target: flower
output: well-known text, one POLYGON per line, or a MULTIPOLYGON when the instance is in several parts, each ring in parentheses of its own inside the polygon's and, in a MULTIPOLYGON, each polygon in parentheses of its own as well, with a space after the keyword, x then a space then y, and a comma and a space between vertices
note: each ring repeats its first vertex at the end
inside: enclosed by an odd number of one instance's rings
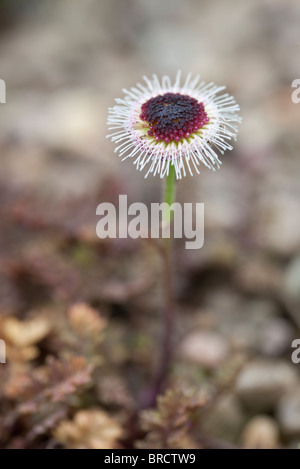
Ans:
POLYGON ((155 74, 151 80, 144 76, 145 84, 139 83, 129 90, 123 89, 125 96, 121 99, 116 99, 116 105, 109 109, 108 123, 115 132, 109 135, 114 143, 119 144, 115 149, 123 159, 134 158, 134 163, 139 170, 149 167, 145 177, 150 173, 159 174, 162 179, 169 171, 170 162, 175 168, 176 176, 179 180, 187 174, 187 170, 192 175, 194 170, 199 173, 198 167, 201 162, 210 169, 214 170, 222 164, 217 153, 223 154, 225 150, 232 150, 230 140, 235 139, 238 131, 236 124, 242 121, 238 115, 239 107, 234 98, 228 94, 219 94, 226 87, 204 82, 199 83, 199 75, 194 78, 189 73, 183 85, 180 84, 181 74, 179 70, 173 86, 168 76, 163 76, 161 83, 155 74))

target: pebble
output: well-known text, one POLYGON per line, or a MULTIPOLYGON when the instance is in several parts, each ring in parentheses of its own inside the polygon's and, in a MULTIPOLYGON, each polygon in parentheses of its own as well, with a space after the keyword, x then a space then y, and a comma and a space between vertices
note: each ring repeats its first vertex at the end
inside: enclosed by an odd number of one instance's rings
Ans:
POLYGON ((280 428, 284 436, 291 438, 300 438, 300 391, 299 387, 290 393, 282 397, 278 405, 277 412, 277 417, 279 422, 280 428))
POLYGON ((290 365, 281 361, 269 361, 257 360, 245 366, 237 378, 236 387, 237 394, 248 408, 257 411, 267 411, 272 410, 280 398, 294 386, 297 381, 297 371, 290 365))
POLYGON ((183 359, 199 364, 208 369, 213 369, 220 365, 228 355, 229 349, 227 341, 220 335, 216 333, 208 331, 195 331, 187 335, 182 342, 180 349, 180 354, 183 359))
POLYGON ((257 415, 250 420, 247 424, 242 434, 242 444, 243 448, 248 449, 274 449, 278 448, 279 444, 279 430, 276 421, 272 418, 266 415, 257 415))
POLYGON ((205 420, 204 427, 205 432, 214 435, 214 437, 220 438, 229 441, 235 442, 240 434, 240 433, 245 422, 246 416, 244 411, 238 398, 232 394, 226 393, 218 400, 217 400, 215 405, 205 420))
POLYGON ((290 350, 292 341, 294 336, 294 331, 289 321, 283 318, 278 317, 268 320, 270 321, 266 322, 258 333, 257 338, 257 348, 259 352, 266 356, 273 357, 277 357, 282 355, 290 350))
POLYGON ((284 280, 284 288, 285 292, 291 300, 298 301, 300 300, 300 256, 294 258, 288 266, 285 273, 284 280))

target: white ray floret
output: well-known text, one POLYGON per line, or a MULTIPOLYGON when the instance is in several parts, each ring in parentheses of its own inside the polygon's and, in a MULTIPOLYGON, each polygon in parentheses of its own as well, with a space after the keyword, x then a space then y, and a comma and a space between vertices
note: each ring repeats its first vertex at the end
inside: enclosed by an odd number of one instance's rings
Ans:
POLYGON ((220 168, 221 163, 218 154, 222 154, 227 150, 232 150, 232 146, 229 142, 236 139, 238 131, 237 125, 242 121, 238 114, 240 109, 234 98, 227 93, 219 94, 226 88, 212 83, 199 82, 198 74, 193 80, 190 73, 181 86, 181 72, 178 71, 173 86, 168 76, 163 76, 161 82, 155 74, 150 81, 147 77, 143 77, 145 84, 138 83, 129 90, 123 89, 124 97, 116 100, 116 105, 109 109, 108 123, 109 129, 113 131, 108 137, 118 146, 114 149, 123 160, 132 157, 137 169, 141 171, 147 167, 145 178, 151 173, 154 175, 159 174, 162 179, 169 171, 169 162, 174 166, 177 179, 180 179, 188 174, 199 173, 199 166, 201 162, 213 171, 220 168), (140 117, 142 105, 149 100, 165 93, 178 93, 189 96, 204 104, 205 111, 210 120, 202 128, 177 142, 171 141, 167 143, 163 141, 156 141, 154 137, 148 135, 148 127, 140 117))

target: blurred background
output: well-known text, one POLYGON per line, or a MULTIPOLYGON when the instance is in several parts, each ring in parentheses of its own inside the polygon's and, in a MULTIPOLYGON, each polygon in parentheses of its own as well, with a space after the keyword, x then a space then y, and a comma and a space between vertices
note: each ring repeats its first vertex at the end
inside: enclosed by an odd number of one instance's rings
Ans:
POLYGON ((7 344, 7 364, 0 364, 0 443, 2 448, 168 448, 237 447, 262 448, 297 447, 300 441, 300 365, 291 363, 292 341, 300 336, 300 136, 299 132, 300 104, 292 104, 292 81, 300 76, 300 3, 296 0, 211 1, 197 0, 42 0, 0 0, 0 78, 6 81, 6 104, 0 104, 0 336, 7 344), (128 194, 129 201, 158 202, 161 180, 151 177, 146 180, 128 160, 122 163, 113 152, 113 145, 105 138, 107 109, 127 89, 151 73, 175 75, 178 68, 227 87, 240 104, 243 120, 235 150, 224 155, 222 169, 215 174, 203 167, 200 176, 188 177, 178 183, 178 201, 205 203, 205 245, 199 251, 186 251, 182 242, 175 246, 175 281, 178 310, 176 361, 167 380, 168 392, 158 404, 159 425, 150 411, 138 412, 139 393, 148 385, 157 362, 157 344, 161 335, 162 294, 159 257, 154 245, 136 240, 98 240, 96 236, 96 207, 100 202, 118 201, 118 194, 128 194), (171 418, 175 411, 184 418, 178 428, 171 418), (162 429, 167 422, 167 437, 162 429))

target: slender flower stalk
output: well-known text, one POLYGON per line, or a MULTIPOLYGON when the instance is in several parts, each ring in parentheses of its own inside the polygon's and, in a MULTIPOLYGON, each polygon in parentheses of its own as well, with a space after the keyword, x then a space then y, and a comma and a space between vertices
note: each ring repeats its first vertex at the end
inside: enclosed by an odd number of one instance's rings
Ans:
MULTIPOLYGON (((144 407, 150 407, 154 405, 157 396, 161 391, 170 366, 174 343, 173 345, 175 322, 175 305, 173 291, 172 247, 172 238, 166 237, 162 247, 162 261, 164 285, 164 297, 163 326, 159 362, 154 379, 153 385, 147 394, 146 401, 142 403, 144 407)), ((163 201, 166 205, 163 215, 163 225, 167 226, 172 223, 173 213, 170 208, 175 198, 175 194, 176 176, 174 167, 170 163, 169 171, 165 181, 163 201)))
MULTIPOLYGON (((167 373, 172 354, 175 319, 175 309, 173 291, 172 258, 172 238, 164 238, 164 257, 165 299, 163 335, 160 368, 156 380, 157 394, 161 388, 164 379, 167 373)), ((169 225, 172 221, 173 213, 170 208, 175 198, 175 168, 170 164, 169 172, 166 178, 164 197, 164 201, 168 206, 163 222, 169 225)))
MULTIPOLYGON (((169 208, 175 199, 175 182, 188 174, 199 173, 200 163, 214 171, 221 167, 220 154, 232 149, 231 140, 235 140, 238 132, 237 125, 241 120, 238 114, 239 107, 234 98, 227 93, 220 94, 226 87, 200 82, 198 75, 193 80, 190 73, 181 85, 181 72, 179 71, 173 84, 168 76, 164 76, 160 82, 155 74, 151 80, 144 76, 145 84, 139 83, 129 90, 123 89, 124 97, 116 100, 116 105, 109 109, 108 123, 113 133, 108 135, 117 146, 115 150, 123 160, 132 159, 137 169, 141 171, 147 167, 146 177, 151 174, 166 178, 164 195, 165 209, 163 215, 163 228, 172 222, 172 213, 169 208)), ((165 238, 162 249, 165 303, 163 321, 163 336, 159 366, 151 389, 143 406, 154 405, 157 394, 162 390, 171 360, 175 323, 172 277, 172 243, 170 238, 165 238)))
MULTIPOLYGON (((175 185, 176 175, 174 166, 170 164, 169 167, 169 171, 166 178, 165 182, 164 201, 170 207, 174 201, 175 199, 175 185)), ((164 222, 168 224, 172 221, 172 216, 173 212, 168 209, 167 209, 164 214, 163 221, 164 222)), ((168 238, 165 239, 168 240, 168 238)))

